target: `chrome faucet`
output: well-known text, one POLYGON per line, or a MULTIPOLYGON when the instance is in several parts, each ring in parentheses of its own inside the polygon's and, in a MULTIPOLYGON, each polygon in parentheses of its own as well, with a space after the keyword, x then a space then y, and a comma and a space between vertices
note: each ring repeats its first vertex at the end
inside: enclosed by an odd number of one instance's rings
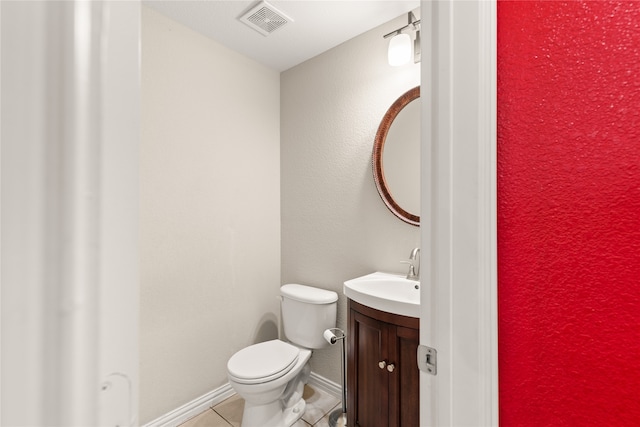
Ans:
POLYGON ((419 255, 420 249, 415 247, 411 252, 409 259, 411 261, 403 261, 401 262, 409 264, 409 271, 406 278, 409 280, 419 281, 420 263, 419 255))

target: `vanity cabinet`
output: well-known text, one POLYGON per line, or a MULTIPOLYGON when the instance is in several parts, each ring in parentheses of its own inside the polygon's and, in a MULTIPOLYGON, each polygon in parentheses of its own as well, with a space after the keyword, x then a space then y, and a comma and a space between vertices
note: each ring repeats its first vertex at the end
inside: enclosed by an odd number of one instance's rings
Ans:
POLYGON ((419 344, 419 319, 389 313, 370 308, 349 299, 348 301, 347 400, 347 425, 365 427, 410 427, 419 425, 419 370, 417 366, 417 348, 419 344))

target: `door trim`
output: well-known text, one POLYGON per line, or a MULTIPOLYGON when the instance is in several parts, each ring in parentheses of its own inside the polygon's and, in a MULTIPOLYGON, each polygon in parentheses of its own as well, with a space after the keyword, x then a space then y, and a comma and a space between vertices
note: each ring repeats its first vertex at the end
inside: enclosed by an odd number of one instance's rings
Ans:
POLYGON ((423 29, 423 58, 431 58, 422 62, 422 159, 421 212, 425 212, 421 233, 423 253, 422 280, 421 344, 436 348, 438 352, 438 375, 421 374, 421 426, 458 425, 498 425, 497 314, 496 125, 496 32, 497 22, 495 1, 450 1, 421 1, 423 29))

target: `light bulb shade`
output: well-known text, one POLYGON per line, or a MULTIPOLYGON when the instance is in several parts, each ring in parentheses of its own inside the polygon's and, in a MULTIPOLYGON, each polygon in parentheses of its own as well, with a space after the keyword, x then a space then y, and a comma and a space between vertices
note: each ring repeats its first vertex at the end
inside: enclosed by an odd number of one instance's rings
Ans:
POLYGON ((411 59, 411 39, 409 35, 410 34, 400 33, 391 38, 388 49, 388 61, 391 66, 400 66, 408 63, 411 59))

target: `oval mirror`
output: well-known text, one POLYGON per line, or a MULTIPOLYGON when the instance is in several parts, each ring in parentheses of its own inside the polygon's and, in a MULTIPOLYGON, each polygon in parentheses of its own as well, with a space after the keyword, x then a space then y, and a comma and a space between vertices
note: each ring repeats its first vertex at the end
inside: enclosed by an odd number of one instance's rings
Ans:
POLYGON ((378 128, 375 138, 372 158, 374 179, 379 195, 389 210, 400 219, 412 225, 419 226, 420 220, 420 102, 415 102, 420 96, 420 87, 418 86, 401 95, 390 107, 383 118, 378 128))

